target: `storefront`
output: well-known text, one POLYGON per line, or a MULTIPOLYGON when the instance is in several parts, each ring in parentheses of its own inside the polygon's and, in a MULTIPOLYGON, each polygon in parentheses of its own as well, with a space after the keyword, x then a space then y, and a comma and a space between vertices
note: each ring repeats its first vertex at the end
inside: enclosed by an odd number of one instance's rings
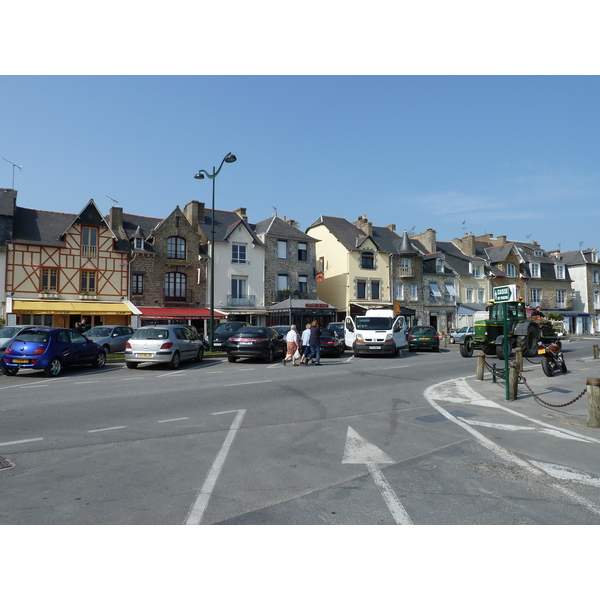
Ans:
MULTIPOLYGON (((210 327, 210 308, 162 307, 136 307, 140 314, 132 319, 132 327, 137 328, 141 326, 159 324, 182 324, 191 326, 204 336, 208 336, 208 331, 210 327)), ((227 319, 227 314, 222 311, 214 309, 214 314, 215 328, 222 321, 227 319)))
POLYGON ((298 299, 294 298, 289 298, 281 302, 273 305, 267 309, 268 313, 268 321, 267 325, 271 326, 276 325, 286 325, 295 324, 300 331, 305 328, 306 324, 316 320, 321 326, 325 326, 330 322, 335 321, 336 313, 336 309, 327 303, 317 300, 298 299))
POLYGON ((7 325, 42 325, 46 326, 71 328, 84 317, 89 327, 100 325, 129 325, 133 315, 139 312, 133 304, 127 301, 115 302, 88 301, 40 300, 14 299, 13 297, 7 297, 7 325))

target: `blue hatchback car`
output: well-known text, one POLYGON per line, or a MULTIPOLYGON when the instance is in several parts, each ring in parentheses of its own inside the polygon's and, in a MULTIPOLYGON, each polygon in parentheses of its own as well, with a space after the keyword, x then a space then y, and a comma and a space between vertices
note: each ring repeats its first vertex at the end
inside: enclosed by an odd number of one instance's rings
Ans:
POLYGON ((4 374, 9 376, 16 375, 20 369, 32 369, 43 370, 46 376, 56 376, 60 374, 64 367, 83 364, 90 364, 99 369, 106 364, 106 354, 101 346, 91 341, 82 334, 70 329, 37 327, 30 327, 23 330, 15 337, 7 348, 0 362, 0 366, 4 374))

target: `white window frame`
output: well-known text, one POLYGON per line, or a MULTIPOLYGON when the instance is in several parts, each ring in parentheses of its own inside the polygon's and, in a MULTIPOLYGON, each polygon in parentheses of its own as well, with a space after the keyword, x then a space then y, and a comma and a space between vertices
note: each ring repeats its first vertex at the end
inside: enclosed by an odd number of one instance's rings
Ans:
POLYGON ((511 278, 515 278, 516 276, 516 268, 514 264, 510 263, 505 263, 505 271, 506 277, 511 278))
POLYGON ((247 264, 247 248, 246 244, 232 243, 232 263, 237 264, 247 264), (243 257, 241 256, 243 253, 243 257))
POLYGON ((418 284, 410 284, 409 288, 410 294, 410 300, 418 300, 419 298, 418 288, 418 284))
POLYGON ((288 245, 286 240, 278 240, 277 243, 277 258, 283 260, 287 260, 288 256, 288 245))
POLYGON ((531 275, 532 278, 540 278, 541 276, 541 267, 540 263, 538 263, 532 262, 534 263, 530 263, 530 267, 531 275))
POLYGON ((556 289, 556 304, 557 308, 566 308, 566 290, 562 289, 558 289, 557 291, 556 289))
POLYGON ((541 301, 541 294, 542 290, 537 288, 530 288, 530 305, 540 305, 541 301))
POLYGON ((288 290, 290 289, 289 276, 289 274, 284 273, 280 273, 278 274, 277 275, 277 291, 281 291, 288 290))
POLYGON ((565 271, 565 265, 563 264, 556 264, 555 266, 555 270, 556 278, 559 279, 564 279, 566 278, 565 271))

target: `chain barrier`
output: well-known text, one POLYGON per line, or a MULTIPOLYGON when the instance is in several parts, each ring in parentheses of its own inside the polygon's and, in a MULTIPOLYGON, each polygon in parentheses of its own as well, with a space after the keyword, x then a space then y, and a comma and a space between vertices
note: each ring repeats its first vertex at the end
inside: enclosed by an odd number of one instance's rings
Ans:
MULTIPOLYGON (((543 400, 534 392, 521 372, 517 370, 518 381, 523 383, 536 401, 545 406, 552 408, 562 408, 571 405, 582 397, 587 393, 587 387, 583 389, 584 390, 571 401, 559 405, 551 404, 543 400)), ((504 369, 497 369, 494 364, 490 366, 484 358, 484 364, 493 377, 498 377, 505 380, 505 374, 504 369)), ((542 364, 540 363, 531 363, 534 364, 542 364)))

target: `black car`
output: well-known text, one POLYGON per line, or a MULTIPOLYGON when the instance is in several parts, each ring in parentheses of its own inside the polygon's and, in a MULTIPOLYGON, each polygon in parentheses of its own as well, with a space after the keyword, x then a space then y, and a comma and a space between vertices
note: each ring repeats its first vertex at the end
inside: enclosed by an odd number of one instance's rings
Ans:
POLYGON ((327 355, 341 357, 345 350, 343 341, 336 332, 324 329, 326 330, 322 330, 322 334, 320 338, 321 356, 327 355))
POLYGON ((221 324, 215 328, 213 339, 213 349, 225 349, 228 341, 233 334, 243 327, 249 326, 251 324, 244 322, 231 321, 221 324))
POLYGON ((341 340, 344 350, 346 349, 345 342, 345 331, 343 322, 330 322, 325 326, 324 331, 327 332, 334 332, 338 335, 341 340))
POLYGON ((273 328, 265 326, 248 326, 240 329, 230 337, 226 344, 227 355, 229 362, 235 362, 239 358, 261 358, 267 362, 271 362, 278 356, 284 357, 287 349, 285 338, 273 328))

